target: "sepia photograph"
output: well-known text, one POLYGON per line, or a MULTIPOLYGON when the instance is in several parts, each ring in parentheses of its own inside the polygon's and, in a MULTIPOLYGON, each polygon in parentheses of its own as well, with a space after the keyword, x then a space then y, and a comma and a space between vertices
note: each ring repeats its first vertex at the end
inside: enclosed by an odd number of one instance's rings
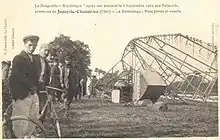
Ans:
POLYGON ((2 90, 2 120, 2 133, 1 138, 6 139, 41 138, 176 138, 218 138, 219 134, 218 93, 218 48, 220 44, 219 25, 220 25, 218 0, 191 1, 173 0, 165 0, 109 1, 62 1, 24 0, 23 2, 10 0, 1 4, 2 13, 0 27, 1 38, 2 90))

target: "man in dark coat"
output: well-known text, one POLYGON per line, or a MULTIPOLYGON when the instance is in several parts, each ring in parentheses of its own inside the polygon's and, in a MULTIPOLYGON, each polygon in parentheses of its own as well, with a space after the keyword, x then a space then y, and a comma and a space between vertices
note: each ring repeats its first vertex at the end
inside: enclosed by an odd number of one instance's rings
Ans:
MULTIPOLYGON (((54 61, 52 66, 51 69, 50 82, 50 86, 61 89, 60 78, 60 69, 58 65, 59 65, 59 63, 58 58, 56 58, 52 61, 54 61)), ((62 93, 58 91, 53 91, 53 95, 55 95, 59 102, 60 101, 61 103, 61 95, 62 93)))
POLYGON ((13 60, 10 81, 11 90, 13 97, 14 100, 21 99, 21 100, 28 96, 30 94, 35 94, 38 88, 39 83, 38 82, 39 77, 38 76, 38 66, 35 58, 32 53, 35 51, 39 38, 40 37, 34 36, 28 36, 23 39, 25 45, 25 49, 18 55, 15 56, 13 60))
MULTIPOLYGON (((37 62, 36 57, 34 57, 32 53, 34 52, 36 48, 38 43, 39 37, 34 35, 30 35, 23 38, 24 46, 24 50, 19 54, 15 56, 12 63, 12 67, 10 79, 10 87, 14 101, 13 106, 12 116, 18 116, 22 115, 30 118, 34 120, 37 120, 38 115, 39 111, 39 102, 37 94, 38 93, 39 77, 39 73, 38 68, 39 66, 37 62)), ((13 130, 16 135, 18 138, 23 137, 24 137, 25 134, 29 134, 33 132, 36 126, 33 124, 29 124, 25 122, 21 121, 15 121, 17 122, 13 122, 13 130)))
POLYGON ((65 64, 62 70, 61 75, 61 86, 64 88, 65 92, 65 113, 64 117, 68 117, 67 116, 70 106, 71 102, 72 102, 73 98, 76 94, 77 90, 76 85, 76 71, 74 65, 73 67, 73 62, 72 62, 70 57, 68 55, 65 59, 65 64))

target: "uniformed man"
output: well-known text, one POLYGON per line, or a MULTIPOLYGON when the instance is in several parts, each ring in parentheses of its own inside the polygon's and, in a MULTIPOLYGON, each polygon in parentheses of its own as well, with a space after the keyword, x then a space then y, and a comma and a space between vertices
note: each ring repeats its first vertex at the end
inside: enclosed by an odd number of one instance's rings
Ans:
MULTIPOLYGON (((30 118, 34 120, 37 120, 38 115, 39 111, 39 102, 37 94, 38 90, 39 80, 39 75, 38 68, 39 66, 33 54, 37 46, 39 39, 39 37, 34 35, 30 35, 23 38, 24 46, 24 48, 22 52, 14 57, 12 64, 12 67, 10 79, 10 87, 12 94, 13 99, 14 99, 12 116, 25 116, 30 118)), ((27 121, 16 121, 12 123, 13 127, 13 130, 15 134, 18 138, 22 138, 26 135, 27 135, 31 134, 34 130, 36 125, 32 124, 31 124, 27 121)))

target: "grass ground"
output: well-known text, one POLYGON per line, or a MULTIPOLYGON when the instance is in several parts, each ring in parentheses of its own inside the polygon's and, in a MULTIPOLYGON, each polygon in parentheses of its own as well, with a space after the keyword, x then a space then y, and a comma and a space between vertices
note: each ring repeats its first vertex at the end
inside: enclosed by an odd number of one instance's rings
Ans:
MULTIPOLYGON (((99 137, 121 137, 128 137, 132 138, 137 137, 177 137, 206 136, 218 136, 218 111, 217 106, 199 105, 169 105, 169 110, 166 112, 160 112, 146 106, 132 106, 126 107, 121 104, 114 104, 108 101, 104 101, 99 99, 84 99, 81 101, 73 101, 71 107, 70 114, 68 119, 62 119, 63 112, 59 112, 61 126, 64 137, 79 138, 92 137, 90 138, 99 137)), ((50 134, 53 136, 53 133, 50 134)))

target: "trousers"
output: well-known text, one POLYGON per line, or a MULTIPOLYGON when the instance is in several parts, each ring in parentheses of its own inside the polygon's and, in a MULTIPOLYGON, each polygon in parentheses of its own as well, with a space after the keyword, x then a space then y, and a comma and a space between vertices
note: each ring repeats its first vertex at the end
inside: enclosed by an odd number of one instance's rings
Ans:
POLYGON ((65 106, 65 112, 66 114, 69 110, 71 102, 72 104, 73 97, 77 94, 76 91, 77 93, 76 88, 72 87, 69 88, 65 89, 65 98, 64 102, 65 106))
MULTIPOLYGON (((13 105, 12 116, 23 116, 31 119, 35 121, 37 121, 39 113, 39 102, 38 98, 37 93, 32 95, 30 93, 25 99, 21 100, 17 100, 13 102, 13 105)), ((20 120, 18 121, 14 121, 12 122, 12 126, 14 133, 17 138, 24 138, 24 136, 29 136, 35 129, 36 125, 30 122, 31 121, 20 120)))

